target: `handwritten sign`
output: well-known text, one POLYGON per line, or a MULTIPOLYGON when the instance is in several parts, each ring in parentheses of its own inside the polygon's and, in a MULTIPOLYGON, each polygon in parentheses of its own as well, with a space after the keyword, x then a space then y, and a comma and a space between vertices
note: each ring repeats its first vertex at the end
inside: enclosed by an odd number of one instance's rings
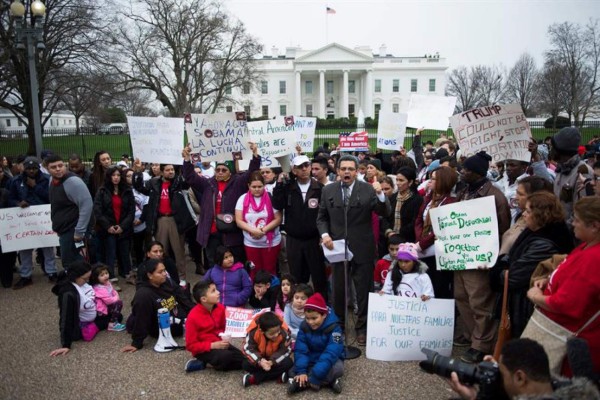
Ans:
POLYGON ((249 140, 257 144, 258 150, 262 157, 270 157, 272 158, 285 155, 292 153, 296 143, 296 135, 295 130, 294 117, 279 117, 269 120, 252 122, 248 123, 248 130, 249 140))
POLYGON ((369 151, 368 134, 365 130, 361 132, 339 132, 339 151, 369 151))
POLYGON ((22 208, 19 207, 0 209, 0 241, 3 253, 22 250, 49 247, 54 247, 59 245, 58 236, 52 229, 52 224, 50 210, 50 204, 46 205, 39 205, 22 208))
POLYGON ((492 156, 494 161, 501 161, 509 159, 530 162, 531 154, 528 150, 528 145, 531 140, 531 130, 521 107, 517 104, 488 106, 474 109, 452 116, 450 121, 454 134, 458 141, 463 155, 468 157, 480 151, 485 151, 492 156))
POLYGON ((184 145, 184 118, 145 117, 138 117, 128 116, 127 118, 133 154, 134 157, 146 162, 182 165, 182 160, 181 151, 184 145))
POLYGON ((255 315, 263 313, 270 310, 269 308, 259 309, 248 309, 226 306, 226 326, 225 333, 229 333, 233 337, 241 338, 246 336, 246 330, 255 315))
POLYGON ((425 301, 403 297, 370 293, 368 304, 367 342, 366 353, 367 358, 385 361, 401 361, 422 360, 427 357, 420 351, 423 347, 431 349, 445 356, 450 356, 452 351, 454 324, 454 300, 438 299, 432 299, 425 301))
POLYGON ((232 112, 230 113, 206 114, 190 114, 186 115, 186 131, 192 150, 192 157, 194 161, 222 161, 233 160, 240 157, 244 159, 252 157, 248 144, 249 141, 246 129, 246 116, 244 112, 232 112))
POLYGON ((406 131, 407 118, 407 114, 399 113, 394 113, 386 111, 381 111, 379 115, 377 135, 377 149, 398 150, 400 146, 404 144, 404 139, 406 131))
POLYGON ((294 116, 294 125, 296 136, 296 143, 302 148, 302 152, 313 152, 314 148, 314 143, 316 124, 316 118, 312 117, 302 117, 294 116))
POLYGON ((436 239, 434 245, 437 268, 441 270, 455 270, 474 269, 478 267, 492 267, 497 260, 499 249, 499 241, 498 226, 495 202, 493 195, 480 198, 451 204, 429 210, 436 239))
POLYGON ((434 130, 447 131, 449 124, 449 117, 453 115, 457 99, 456 97, 448 96, 436 96, 411 94, 408 112, 408 119, 407 126, 415 128, 419 128, 423 127, 434 130))

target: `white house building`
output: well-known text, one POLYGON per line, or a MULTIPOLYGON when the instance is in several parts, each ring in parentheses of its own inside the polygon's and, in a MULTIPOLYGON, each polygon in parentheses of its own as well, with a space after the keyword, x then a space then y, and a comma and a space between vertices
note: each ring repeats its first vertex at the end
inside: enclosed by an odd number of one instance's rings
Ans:
POLYGON ((444 95, 446 82, 445 73, 447 66, 445 60, 437 55, 418 57, 396 57, 386 52, 386 46, 379 48, 379 54, 373 54, 371 47, 357 47, 352 49, 336 43, 332 43, 316 50, 304 50, 292 47, 286 49, 285 55, 280 55, 277 48, 272 48, 272 56, 265 55, 256 60, 258 70, 262 75, 262 80, 253 87, 247 85, 241 88, 230 89, 233 100, 229 105, 225 104, 225 111, 233 111, 241 105, 250 117, 286 115, 316 116, 320 118, 336 118, 357 116, 360 109, 366 117, 377 117, 380 109, 398 112, 409 99, 411 93, 438 95, 444 95))
MULTIPOLYGON (((44 131, 75 129, 75 116, 68 111, 59 111, 52 114, 51 116, 44 126, 44 131)), ((13 113, 6 109, 0 107, 0 130, 14 132, 26 132, 26 125, 17 118, 13 113)), ((42 121, 48 117, 48 113, 43 113, 42 117, 42 121)), ((84 125, 84 118, 80 118, 80 124, 84 125)))

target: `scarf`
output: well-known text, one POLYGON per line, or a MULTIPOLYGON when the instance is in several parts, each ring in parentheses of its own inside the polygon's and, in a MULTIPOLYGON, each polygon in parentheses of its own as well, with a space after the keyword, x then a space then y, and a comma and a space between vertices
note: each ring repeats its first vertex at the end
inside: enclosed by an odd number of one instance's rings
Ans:
POLYGON ((568 175, 573 169, 577 168, 581 159, 579 155, 575 155, 568 160, 566 162, 557 164, 555 171, 558 175, 558 173, 562 173, 564 175, 568 175))
MULTIPOLYGON (((259 204, 257 205, 252 194, 249 190, 244 199, 243 205, 242 216, 244 221, 247 222, 246 215, 251 206, 253 211, 257 213, 262 211, 266 209, 267 215, 267 226, 274 218, 274 214, 270 196, 266 190, 264 190, 260 200, 259 204)), ((271 231, 264 233, 267 239, 267 243, 268 243, 270 247, 274 236, 274 230, 269 230, 271 231)))
POLYGON ((393 229, 395 233, 399 233, 401 228, 402 223, 401 218, 401 210, 404 203, 413 196, 413 191, 408 189, 408 192, 403 195, 399 192, 397 196, 397 200, 395 209, 394 214, 394 227, 393 229))

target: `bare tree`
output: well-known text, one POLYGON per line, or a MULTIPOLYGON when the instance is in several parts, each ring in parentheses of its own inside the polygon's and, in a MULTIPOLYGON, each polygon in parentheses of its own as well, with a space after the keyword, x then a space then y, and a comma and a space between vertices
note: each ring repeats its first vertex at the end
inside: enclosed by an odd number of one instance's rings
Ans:
POLYGON ((479 103, 479 95, 480 97, 478 83, 473 76, 473 71, 464 66, 460 66, 450 72, 446 89, 446 95, 457 97, 456 112, 462 112, 476 107, 479 103))
POLYGON ((505 73, 501 66, 495 66, 476 65, 471 71, 473 81, 477 83, 478 98, 478 102, 477 106, 481 107, 502 103, 504 99, 504 77, 505 73))
POLYGON ((152 101, 152 92, 147 90, 135 89, 131 89, 116 94, 114 97, 113 102, 129 116, 156 116, 158 115, 157 111, 152 109, 149 105, 152 101))
POLYGON ((513 103, 519 103, 526 116, 532 116, 537 99, 536 83, 538 80, 538 72, 534 58, 528 53, 523 53, 510 71, 507 80, 505 89, 506 101, 513 103))
POLYGON ((544 67, 538 77, 536 84, 538 88, 540 103, 539 103, 541 110, 549 112, 553 118, 553 128, 556 128, 556 120, 560 112, 565 109, 569 101, 568 88, 569 85, 567 75, 564 66, 550 60, 546 62, 544 67))
POLYGON ((107 47, 108 53, 97 61, 116 73, 126 89, 142 89, 152 91, 171 116, 180 116, 186 112, 213 112, 229 97, 227 88, 241 87, 244 83, 254 81, 257 75, 254 65, 254 57, 262 51, 262 47, 247 33, 243 24, 222 11, 218 3, 208 0, 140 0, 134 4, 136 8, 120 15, 107 47))

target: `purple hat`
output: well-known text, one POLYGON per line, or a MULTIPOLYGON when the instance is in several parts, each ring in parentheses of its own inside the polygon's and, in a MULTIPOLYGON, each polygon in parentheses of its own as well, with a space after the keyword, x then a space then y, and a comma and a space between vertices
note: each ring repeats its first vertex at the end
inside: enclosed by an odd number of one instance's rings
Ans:
POLYGON ((399 245, 399 247, 398 252, 396 258, 399 260, 403 260, 418 261, 418 256, 416 248, 414 244, 410 243, 403 243, 399 245))

